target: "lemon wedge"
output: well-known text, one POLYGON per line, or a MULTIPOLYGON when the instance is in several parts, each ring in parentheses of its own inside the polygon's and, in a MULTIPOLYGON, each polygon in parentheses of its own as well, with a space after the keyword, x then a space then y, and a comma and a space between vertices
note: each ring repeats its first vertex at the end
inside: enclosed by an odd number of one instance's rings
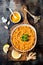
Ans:
POLYGON ((3 51, 6 53, 7 53, 9 46, 9 44, 5 44, 3 47, 3 51))
POLYGON ((21 54, 18 52, 14 50, 12 50, 12 54, 11 52, 13 58, 18 59, 21 57, 21 54))

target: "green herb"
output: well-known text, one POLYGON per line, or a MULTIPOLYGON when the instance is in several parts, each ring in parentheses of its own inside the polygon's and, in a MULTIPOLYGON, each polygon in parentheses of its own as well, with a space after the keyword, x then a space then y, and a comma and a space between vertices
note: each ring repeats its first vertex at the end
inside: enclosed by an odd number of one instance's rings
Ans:
POLYGON ((28 37, 30 36, 27 34, 23 34, 21 38, 22 41, 28 41, 30 39, 28 37))

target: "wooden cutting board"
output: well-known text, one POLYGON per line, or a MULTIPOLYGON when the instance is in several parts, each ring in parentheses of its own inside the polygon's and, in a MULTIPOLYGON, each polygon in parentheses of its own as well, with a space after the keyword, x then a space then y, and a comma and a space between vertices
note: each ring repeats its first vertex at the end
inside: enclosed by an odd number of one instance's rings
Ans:
MULTIPOLYGON (((25 53, 21 53, 22 55, 18 60, 14 59, 11 54, 12 50, 14 49, 12 45, 9 49, 8 54, 8 60, 11 61, 26 61, 27 57, 29 52, 25 53)), ((28 20, 27 19, 27 14, 24 10, 24 6, 26 9, 26 6, 24 4, 21 8, 21 12, 23 13, 24 17, 24 21, 21 23, 20 24, 29 24, 28 20)), ((10 34, 13 29, 14 28, 18 25, 20 25, 18 24, 16 24, 13 26, 12 27, 10 30, 10 34)))

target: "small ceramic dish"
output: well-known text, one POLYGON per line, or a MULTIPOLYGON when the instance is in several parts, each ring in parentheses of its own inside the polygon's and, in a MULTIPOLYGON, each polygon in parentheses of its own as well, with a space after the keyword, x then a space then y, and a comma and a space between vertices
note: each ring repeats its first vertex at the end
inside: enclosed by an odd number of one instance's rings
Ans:
POLYGON ((15 19, 14 17, 11 13, 10 16, 10 18, 11 22, 16 23, 20 22, 21 18, 21 16, 19 12, 15 11, 14 10, 14 14, 16 17, 15 19))

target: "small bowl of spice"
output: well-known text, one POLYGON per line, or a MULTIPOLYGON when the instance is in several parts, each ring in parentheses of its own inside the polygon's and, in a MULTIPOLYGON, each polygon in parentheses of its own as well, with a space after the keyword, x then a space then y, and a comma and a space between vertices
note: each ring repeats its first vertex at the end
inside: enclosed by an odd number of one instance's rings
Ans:
POLYGON ((11 22, 16 23, 20 22, 21 19, 21 16, 20 13, 16 11, 13 12, 13 14, 10 15, 10 20, 11 20, 11 22), (14 14, 14 15, 13 15, 14 14))

